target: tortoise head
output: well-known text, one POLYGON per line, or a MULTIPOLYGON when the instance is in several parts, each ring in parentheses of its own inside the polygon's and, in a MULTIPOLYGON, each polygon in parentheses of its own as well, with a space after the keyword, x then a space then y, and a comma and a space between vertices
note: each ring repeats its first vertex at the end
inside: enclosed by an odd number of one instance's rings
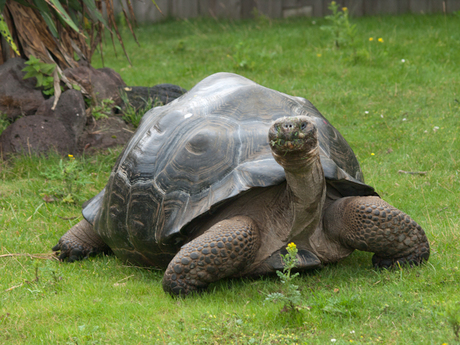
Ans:
POLYGON ((268 136, 273 155, 278 162, 279 163, 284 166, 280 160, 288 160, 292 162, 292 160, 305 159, 311 157, 318 149, 318 132, 316 127, 310 117, 306 116, 297 116, 293 117, 286 117, 278 119, 270 127, 268 136))

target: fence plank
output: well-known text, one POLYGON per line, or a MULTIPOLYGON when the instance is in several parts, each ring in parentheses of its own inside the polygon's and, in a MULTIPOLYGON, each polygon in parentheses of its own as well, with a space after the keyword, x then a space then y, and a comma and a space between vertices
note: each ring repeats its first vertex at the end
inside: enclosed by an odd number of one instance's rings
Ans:
POLYGON ((410 11, 410 0, 399 0, 398 3, 398 14, 402 14, 409 13, 410 11))
POLYGON ((446 9, 448 13, 451 13, 455 11, 460 11, 460 0, 450 0, 446 1, 446 9))
POLYGON ((419 14, 422 13, 429 13, 430 7, 430 0, 411 0, 410 3, 410 11, 413 13, 419 14))
POLYGON ((239 0, 215 0, 215 8, 214 6, 215 15, 219 18, 223 18, 234 19, 236 20, 241 19, 241 1, 239 0))
MULTIPOLYGON (((169 11, 168 0, 156 0, 157 4, 161 10, 161 14, 151 1, 131 1, 135 13, 136 19, 139 23, 150 22, 155 22, 163 20, 169 15, 169 11)), ((121 3, 117 1, 114 1, 115 12, 120 14, 121 10, 121 3)))
POLYGON ((241 18, 244 19, 252 18, 253 16, 253 12, 256 7, 256 3, 255 0, 241 0, 241 18))
MULTIPOLYGON (((312 8, 312 16, 315 17, 322 17, 324 16, 323 3, 327 1, 319 0, 306 0, 302 2, 303 6, 311 6, 312 8)), ((329 2, 326 3, 329 4, 329 2)))
POLYGON ((204 17, 214 16, 215 15, 213 10, 214 6, 214 0, 198 0, 198 15, 204 17))
POLYGON ((181 19, 198 17, 198 0, 171 0, 172 4, 171 15, 174 17, 181 18, 181 19))
POLYGON ((363 0, 363 15, 376 15, 375 7, 374 2, 373 0, 363 0))
POLYGON ((290 8, 297 8, 303 6, 300 3, 302 2, 298 0, 283 0, 282 3, 283 9, 290 8))
POLYGON ((283 2, 280 0, 257 0, 257 8, 261 14, 263 14, 271 18, 281 18, 282 16, 282 10, 283 2))
POLYGON ((376 11, 379 14, 389 14, 393 15, 398 14, 398 0, 388 0, 384 2, 380 1, 377 2, 376 11))
POLYGON ((340 2, 342 7, 347 7, 349 11, 350 16, 359 17, 363 15, 364 13, 364 0, 343 0, 340 2))

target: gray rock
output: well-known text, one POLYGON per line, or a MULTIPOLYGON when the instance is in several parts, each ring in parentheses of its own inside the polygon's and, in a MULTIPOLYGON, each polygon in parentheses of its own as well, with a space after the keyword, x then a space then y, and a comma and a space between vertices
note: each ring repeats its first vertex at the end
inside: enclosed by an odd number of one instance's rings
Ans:
POLYGON ((36 78, 23 79, 26 73, 21 70, 27 66, 22 58, 12 58, 0 66, 0 112, 6 114, 12 121, 20 116, 30 115, 34 114, 36 110, 45 100, 40 90, 35 89, 36 82, 36 78))
POLYGON ((126 86, 119 74, 109 68, 96 69, 87 63, 83 62, 76 68, 70 68, 63 71, 64 75, 68 78, 77 82, 81 85, 90 93, 91 97, 94 97, 98 103, 105 99, 112 99, 115 105, 121 105, 122 101, 119 92, 119 87, 123 87, 126 86))
POLYGON ((170 84, 159 84, 152 87, 135 86, 131 87, 126 87, 120 88, 120 92, 126 94, 129 104, 138 110, 144 108, 147 104, 150 99, 154 105, 156 101, 164 105, 185 94, 187 90, 176 85, 170 84))
POLYGON ((133 126, 124 122, 120 117, 110 117, 108 118, 104 118, 99 120, 91 126, 88 126, 80 139, 79 150, 90 154, 113 147, 125 145, 133 135, 135 130, 133 126))
POLYGON ((45 153, 53 150, 61 154, 74 154, 78 150, 69 138, 70 135, 62 122, 55 118, 36 115, 31 115, 19 119, 9 126, 0 136, 0 151, 5 155, 13 153, 19 153, 32 154, 45 153))
POLYGON ((62 122, 71 136, 71 137, 67 139, 71 141, 72 145, 76 145, 83 133, 86 123, 85 103, 81 92, 74 90, 68 90, 61 95, 56 107, 53 111, 52 107, 54 100, 54 96, 44 102, 37 110, 36 115, 54 118, 62 122))

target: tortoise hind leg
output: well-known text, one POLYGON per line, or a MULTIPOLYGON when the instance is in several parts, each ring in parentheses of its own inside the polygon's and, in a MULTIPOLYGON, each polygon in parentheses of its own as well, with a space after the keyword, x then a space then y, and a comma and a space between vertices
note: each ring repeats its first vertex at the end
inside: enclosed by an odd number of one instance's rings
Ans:
POLYGON ((244 216, 238 216, 217 223, 200 236, 183 246, 170 263, 167 268, 162 282, 164 291, 176 295, 186 295, 192 292, 206 288, 209 284, 223 278, 233 276, 241 272, 253 262, 260 244, 259 231, 256 224, 251 218, 244 216))
POLYGON ((428 259, 430 252, 428 240, 423 229, 406 214, 390 205, 378 197, 370 196, 368 197, 349 197, 336 200, 326 211, 324 217, 324 229, 327 236, 338 241, 344 246, 351 249, 356 249, 375 253, 372 260, 374 267, 389 267, 399 264, 413 264, 417 265, 428 259))
POLYGON ((84 219, 66 232, 59 240, 59 242, 51 249, 54 251, 60 251, 59 260, 68 260, 68 262, 73 262, 95 254, 103 252, 107 253, 111 250, 95 232, 94 233, 93 227, 89 222, 84 219))

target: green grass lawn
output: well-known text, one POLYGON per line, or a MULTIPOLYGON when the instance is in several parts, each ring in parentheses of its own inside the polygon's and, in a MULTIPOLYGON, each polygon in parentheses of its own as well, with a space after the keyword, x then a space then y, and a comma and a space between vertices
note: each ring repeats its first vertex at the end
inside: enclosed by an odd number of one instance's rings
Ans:
MULTIPOLYGON (((103 188, 119 150, 91 157, 76 157, 77 167, 86 185, 73 197, 74 203, 43 201, 44 196, 63 192, 65 185, 57 168, 61 157, 24 157, 0 164, 0 343, 11 344, 343 344, 456 344, 454 326, 460 324, 460 229, 460 138, 460 17, 453 15, 361 17, 352 21, 357 25, 356 45, 334 48, 332 36, 319 28, 327 22, 318 18, 272 21, 261 18, 255 21, 234 22, 207 20, 171 21, 162 24, 138 27, 137 34, 142 47, 137 46, 124 28, 125 44, 134 65, 129 65, 118 46, 115 57, 109 38, 105 45, 104 64, 118 71, 128 85, 151 86, 161 83, 173 83, 188 89, 208 75, 221 71, 239 73, 267 87, 309 99, 346 138, 356 153, 368 184, 372 185, 385 200, 409 214, 424 228, 431 243, 431 260, 421 267, 379 271, 371 268, 371 253, 356 252, 341 262, 318 271, 302 274, 297 280, 305 308, 296 316, 280 312, 282 305, 264 302, 266 294, 284 289, 275 276, 255 280, 235 279, 212 284, 207 294, 177 300, 164 294, 161 287, 162 271, 127 266, 114 256, 100 256, 72 264, 46 259, 60 236, 81 219, 80 204, 103 188), (400 174, 400 170, 425 174, 400 174)), ((93 65, 103 67, 100 57, 95 55, 93 65)))

